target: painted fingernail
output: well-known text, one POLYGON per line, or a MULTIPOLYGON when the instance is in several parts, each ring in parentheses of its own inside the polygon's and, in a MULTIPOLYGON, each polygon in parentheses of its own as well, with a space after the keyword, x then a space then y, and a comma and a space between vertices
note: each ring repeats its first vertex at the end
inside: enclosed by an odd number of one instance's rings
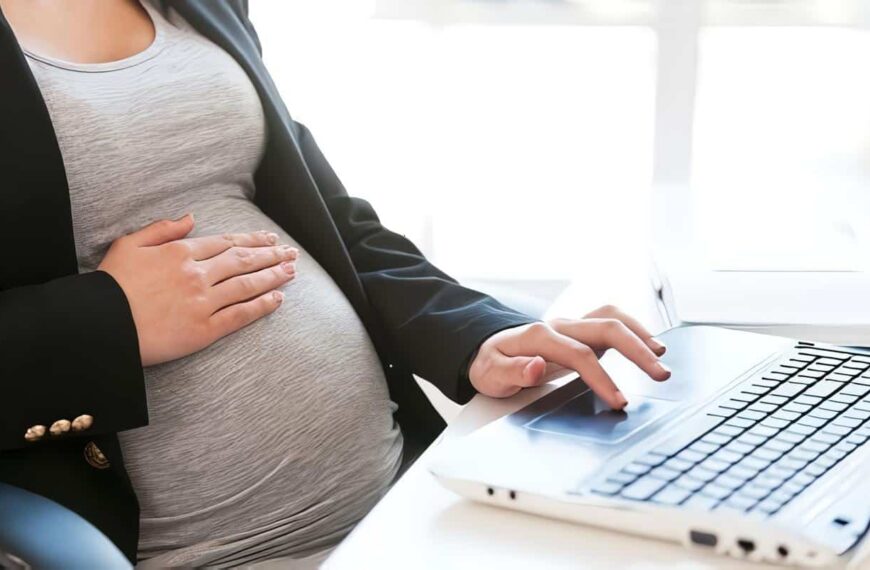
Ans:
POLYGON ((653 338, 649 338, 649 344, 655 353, 660 356, 665 353, 667 349, 665 345, 653 338))
POLYGON ((671 377, 672 371, 665 364, 661 362, 657 362, 655 366, 657 373, 667 378, 671 377))
POLYGON ((624 395, 621 391, 617 391, 615 394, 614 400, 616 404, 615 409, 620 410, 627 406, 628 402, 624 395))
POLYGON ((276 244, 278 241, 279 237, 277 234, 273 233, 269 232, 271 233, 267 233, 267 240, 269 244, 276 244))
POLYGON ((279 304, 283 302, 284 298, 284 294, 282 292, 278 291, 274 291, 273 290, 272 295, 274 301, 279 304))
POLYGON ((291 275, 295 274, 295 266, 293 263, 289 262, 285 262, 281 263, 281 265, 282 269, 289 275, 291 275))

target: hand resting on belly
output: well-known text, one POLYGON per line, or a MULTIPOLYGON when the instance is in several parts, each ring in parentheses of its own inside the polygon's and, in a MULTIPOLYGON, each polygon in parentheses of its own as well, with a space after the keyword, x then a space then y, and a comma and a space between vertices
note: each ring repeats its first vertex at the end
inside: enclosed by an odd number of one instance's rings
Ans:
POLYGON ((110 274, 119 284, 128 299, 138 335, 142 365, 149 366, 180 358, 198 351, 276 310, 283 300, 283 293, 277 289, 295 277, 298 249, 277 244, 278 235, 264 231, 183 239, 194 229, 194 218, 188 214, 177 220, 162 220, 115 240, 97 269, 110 274))

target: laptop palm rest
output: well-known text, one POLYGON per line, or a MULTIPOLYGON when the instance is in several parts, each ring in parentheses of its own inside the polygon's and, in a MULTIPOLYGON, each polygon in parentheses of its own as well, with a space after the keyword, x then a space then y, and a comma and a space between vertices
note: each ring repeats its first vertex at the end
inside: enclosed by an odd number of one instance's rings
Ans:
POLYGON ((614 411, 590 390, 586 390, 552 410, 526 423, 524 427, 532 431, 571 436, 588 441, 601 444, 615 444, 629 437, 639 430, 673 410, 678 402, 633 395, 628 395, 629 405, 622 411, 614 411))

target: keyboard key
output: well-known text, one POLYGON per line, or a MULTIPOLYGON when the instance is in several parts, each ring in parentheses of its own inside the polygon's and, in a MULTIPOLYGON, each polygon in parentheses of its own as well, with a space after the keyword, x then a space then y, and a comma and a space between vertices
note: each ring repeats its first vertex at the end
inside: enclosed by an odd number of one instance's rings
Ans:
POLYGON ((735 494, 727 499, 723 504, 734 509, 742 511, 747 510, 756 504, 758 500, 754 498, 740 494, 735 494))
POLYGON ((817 409, 829 410, 835 412, 839 412, 847 408, 848 404, 838 402, 834 402, 829 400, 823 402, 819 405, 817 409))
POLYGON ((814 438, 814 439, 809 440, 802 445, 802 448, 811 451, 821 454, 831 447, 832 442, 826 442, 820 441, 814 438))
POLYGON ((807 369, 800 372, 797 376, 800 377, 805 377, 815 379, 820 379, 824 377, 826 373, 825 372, 807 369))
POLYGON ((591 491, 597 494, 611 496, 617 494, 623 487, 623 485, 619 483, 608 481, 606 481, 592 487, 591 491))
POLYGON ((738 417, 735 417, 728 420, 725 425, 738 427, 741 428, 747 428, 751 427, 756 424, 756 421, 738 417))
POLYGON ((859 426, 863 423, 863 420, 849 417, 842 416, 833 420, 832 424, 836 426, 843 426, 849 428, 855 428, 859 426))
POLYGON ((726 444, 731 441, 732 437, 730 436, 722 435, 715 432, 710 433, 703 437, 700 441, 704 443, 709 443, 718 446, 722 446, 726 444))
POLYGON ((720 407, 733 409, 736 410, 740 410, 745 408, 749 405, 747 402, 730 399, 720 405, 720 407))
POLYGON ((763 377, 759 379, 752 380, 752 384, 758 386, 764 387, 769 389, 778 386, 785 378, 765 378, 763 377))
POLYGON ((774 429, 779 430, 788 426, 790 422, 788 422, 770 417, 762 421, 760 425, 765 427, 769 427, 774 429))
POLYGON ((773 412, 777 410, 777 406, 772 404, 765 403, 760 401, 758 401, 748 406, 748 410, 756 411, 768 414, 773 412))
POLYGON ((670 469, 681 473, 686 471, 695 466, 695 462, 685 460, 675 457, 667 461, 662 467, 670 469))
POLYGON ((856 402, 860 397, 848 394, 839 393, 834 395, 829 398, 833 401, 849 404, 856 402))
POLYGON ((620 484, 622 486, 632 482, 637 479, 638 475, 625 472, 621 471, 608 477, 608 481, 620 484))
POLYGON ((837 416, 839 412, 833 411, 828 409, 824 409, 820 407, 815 409, 814 409, 807 414, 808 416, 825 420, 828 420, 837 416))
POLYGON ((859 408, 854 407, 846 411, 843 415, 844 417, 853 418, 861 420, 867 420, 870 416, 870 411, 859 408))
POLYGON ((785 398, 791 398, 798 394, 806 388, 803 385, 792 382, 786 382, 770 392, 770 396, 779 396, 785 398))
POLYGON ((767 496, 771 492, 771 488, 766 488, 766 487, 753 484, 750 484, 738 491, 737 496, 748 497, 756 500, 760 500, 767 496))
POLYGON ((714 498, 719 499, 723 499, 728 496, 732 493, 732 489, 727 488, 723 487, 710 483, 703 488, 700 493, 705 496, 714 498))
POLYGON ((768 395, 760 399, 759 402, 763 403, 770 404, 777 406, 781 405, 788 401, 788 398, 783 396, 773 395, 768 394, 768 395))
POLYGON ((767 426, 763 425, 758 425, 751 429, 748 433, 754 435, 760 436, 765 440, 776 435, 780 430, 767 426))
POLYGON ((719 499, 699 494, 697 494, 692 496, 685 502, 683 506, 689 508, 706 511, 709 511, 719 503, 719 499))
POLYGON ((728 418, 736 414, 738 410, 722 407, 721 406, 707 413, 708 415, 721 418, 728 418))
POLYGON ((685 474, 685 475, 706 483, 716 478, 719 474, 719 472, 710 470, 703 467, 697 466, 685 474))
POLYGON ((712 459, 722 461, 731 464, 737 463, 739 461, 744 457, 744 454, 734 453, 736 452, 729 451, 724 448, 712 455, 712 459))
POLYGON ((838 434, 823 431, 813 436, 814 437, 809 441, 815 441, 829 445, 833 445, 840 441, 845 434, 840 433, 838 434))
POLYGON ((802 394, 796 398, 795 397, 795 402, 809 405, 814 406, 820 402, 821 402, 822 398, 818 396, 814 396, 805 394, 802 394))
POLYGON ((688 498, 692 494, 690 491, 676 487, 671 485, 656 494, 652 500, 657 503, 669 505, 678 505, 688 498))
POLYGON ((842 383, 846 383, 851 382, 853 376, 839 372, 830 373, 827 377, 827 379, 833 381, 842 383))
POLYGON ((678 459, 693 463, 697 463, 701 461, 706 458, 707 454, 687 449, 677 454, 674 458, 678 459))
POLYGON ((798 420, 797 424, 802 425, 809 426, 814 428, 818 428, 825 425, 828 421, 823 419, 814 417, 808 415, 803 417, 798 420))
POLYGON ((841 388, 839 383, 828 380, 824 380, 808 388, 804 394, 806 396, 816 396, 826 398, 841 388))
POLYGON ((857 384, 851 384, 844 387, 841 392, 843 394, 853 395, 858 396, 862 396, 870 392, 870 386, 857 384))
POLYGON ((649 477, 644 477, 626 487, 620 492, 620 496, 630 499, 637 500, 645 500, 649 498, 667 485, 666 481, 649 477))
POLYGON ((812 434, 816 432, 816 428, 810 426, 798 424, 791 424, 785 431, 785 433, 789 433, 805 437, 812 434))
POLYGON ((739 435, 744 432, 744 429, 731 425, 721 425, 715 429, 712 433, 729 437, 729 439, 739 435))
POLYGON ((729 489, 736 489, 742 486, 746 481, 745 479, 732 477, 727 474, 722 474, 710 483, 713 485, 729 489))
POLYGON ((662 464, 667 460, 667 456, 659 453, 654 452, 650 452, 635 460, 634 462, 650 466, 651 467, 655 467, 662 464))
POLYGON ((756 446, 747 444, 740 441, 735 440, 728 444, 723 450, 744 455, 750 453, 756 446))
POLYGON ((672 483, 672 485, 685 489, 690 492, 696 492, 706 484, 706 482, 701 480, 686 476, 683 476, 672 483))
POLYGON ((772 462, 777 460, 784 455, 784 451, 777 451, 769 448, 761 447, 753 452, 751 456, 755 457, 772 462))
POLYGON ((731 396, 730 399, 747 403, 751 403, 757 400, 760 397, 756 394, 753 394, 742 391, 738 393, 731 396))
POLYGON ((649 472, 648 477, 652 477, 670 482, 678 478, 682 473, 678 471, 671 469, 661 466, 663 467, 658 467, 649 472))
POLYGON ((735 441, 754 447, 764 443, 769 437, 749 432, 751 433, 745 433, 737 438, 735 441))
POLYGON ((799 413, 804 413, 811 409, 811 406, 804 404, 800 404, 796 402, 790 402, 781 409, 788 411, 799 413))
POLYGON ((713 458, 708 458, 697 467, 699 467, 711 471, 719 473, 723 472, 730 468, 732 464, 727 462, 718 460, 713 458))
POLYGON ((623 467, 622 472, 637 475, 643 475, 650 471, 651 467, 645 464, 634 462, 630 464, 623 467))
POLYGON ((768 414, 763 412, 747 409, 742 411, 738 413, 736 417, 755 421, 759 421, 769 416, 768 414))
POLYGON ((700 441, 693 444, 689 447, 689 450, 697 452, 702 453, 706 455, 713 453, 719 449, 719 445, 714 444, 700 441))
POLYGON ((826 433, 842 437, 848 434, 852 431, 852 428, 840 425, 833 424, 824 427, 823 432, 826 433))
POLYGON ((800 414, 784 410, 779 410, 770 416, 773 418, 781 420, 791 422, 800 417, 800 414))

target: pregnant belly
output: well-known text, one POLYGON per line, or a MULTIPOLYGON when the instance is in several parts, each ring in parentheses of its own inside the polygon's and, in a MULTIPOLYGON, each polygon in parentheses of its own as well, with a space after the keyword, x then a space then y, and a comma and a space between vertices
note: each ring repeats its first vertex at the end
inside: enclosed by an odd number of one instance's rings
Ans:
MULTIPOLYGON (((145 369, 150 425, 120 434, 126 462, 141 508, 143 544, 179 547, 225 536, 254 535, 275 524, 298 525, 319 536, 337 532, 336 526, 348 526, 348 518, 361 517, 391 481, 401 457, 401 435, 391 416, 396 406, 390 400, 381 366, 365 330, 346 298, 320 266, 303 251, 298 264, 297 279, 285 288, 285 303, 273 314, 187 358, 145 369), (308 519, 317 512, 316 523, 308 519)), ((281 232, 284 243, 299 245, 273 225, 266 228, 281 232)))

